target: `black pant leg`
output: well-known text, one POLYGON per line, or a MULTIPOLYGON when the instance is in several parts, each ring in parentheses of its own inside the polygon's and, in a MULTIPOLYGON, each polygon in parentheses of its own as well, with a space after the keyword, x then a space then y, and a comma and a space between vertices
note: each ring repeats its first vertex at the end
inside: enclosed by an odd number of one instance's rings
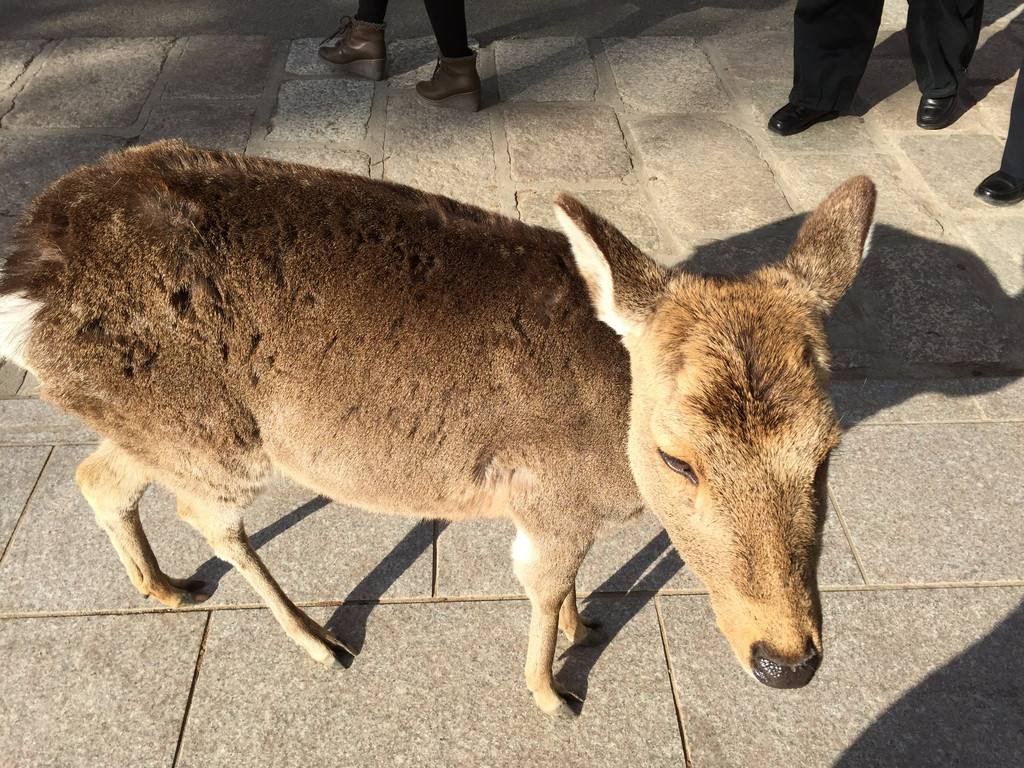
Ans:
POLYGON ((470 55, 464 0, 425 0, 426 10, 440 50, 443 56, 447 58, 456 58, 470 55))
POLYGON ((384 23, 388 0, 359 0, 358 7, 355 16, 356 20, 378 24, 384 23))
POLYGON ((1024 179, 1024 62, 1018 74, 1011 109, 1009 128, 1001 165, 1002 170, 1017 179, 1024 179))
POLYGON ((798 0, 794 16, 794 83, 789 102, 814 109, 842 111, 849 107, 865 69, 878 31, 885 0, 798 0))
POLYGON ((955 94, 959 88, 976 48, 982 24, 983 0, 910 0, 907 29, 911 54, 919 87, 924 96, 939 98, 955 94))

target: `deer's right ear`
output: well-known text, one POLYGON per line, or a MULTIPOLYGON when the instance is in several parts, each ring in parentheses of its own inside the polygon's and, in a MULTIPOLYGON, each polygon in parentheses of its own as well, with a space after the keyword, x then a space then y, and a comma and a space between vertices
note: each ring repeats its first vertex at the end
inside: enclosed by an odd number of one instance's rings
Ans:
POLYGON ((561 194, 555 200, 556 218, 569 241, 577 268, 588 289, 597 317, 623 337, 637 330, 652 312, 668 280, 667 271, 642 252, 611 224, 569 195, 561 194))

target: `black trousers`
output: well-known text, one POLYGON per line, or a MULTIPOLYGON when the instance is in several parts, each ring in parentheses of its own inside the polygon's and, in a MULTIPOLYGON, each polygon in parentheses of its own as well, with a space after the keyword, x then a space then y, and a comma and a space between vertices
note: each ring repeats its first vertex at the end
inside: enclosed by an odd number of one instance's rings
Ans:
POLYGON ((1002 170, 1017 179, 1024 179, 1024 61, 1018 74, 1011 109, 1009 128, 1001 165, 1002 170))
MULTIPOLYGON (((843 111, 849 107, 864 72, 878 32, 884 5, 883 0, 798 0, 794 21, 794 83, 789 102, 814 109, 843 111)), ((955 94, 976 48, 981 27, 983 0, 909 0, 907 31, 912 59, 919 88, 924 95, 935 98, 955 94)))
MULTIPOLYGON (((442 55, 448 58, 456 58, 470 55, 464 0, 425 0, 425 7, 442 55)), ((387 0, 359 0, 356 19, 379 24, 384 22, 387 5, 387 0)))

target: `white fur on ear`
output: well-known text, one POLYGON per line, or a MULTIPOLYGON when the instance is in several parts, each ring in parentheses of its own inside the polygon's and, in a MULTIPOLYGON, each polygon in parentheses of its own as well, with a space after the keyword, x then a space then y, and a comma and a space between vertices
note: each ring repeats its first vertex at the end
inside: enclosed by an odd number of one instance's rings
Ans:
POLYGON ((863 262, 867 257, 870 251, 876 222, 872 220, 867 233, 861 253, 861 262, 863 262))
POLYGON ((609 263, 593 239, 573 221, 571 217, 559 206, 555 204, 554 211, 558 222, 569 241, 576 264, 589 289, 597 318, 606 324, 621 336, 625 336, 634 328, 634 323, 618 311, 615 305, 613 277, 609 263))

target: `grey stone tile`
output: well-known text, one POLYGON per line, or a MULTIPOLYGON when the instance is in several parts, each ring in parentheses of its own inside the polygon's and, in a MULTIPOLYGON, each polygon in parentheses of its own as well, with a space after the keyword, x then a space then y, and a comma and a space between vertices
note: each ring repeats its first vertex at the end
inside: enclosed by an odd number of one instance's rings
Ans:
POLYGON ((953 208, 981 210, 984 205, 973 197, 974 188, 981 179, 991 171, 979 171, 979 169, 998 169, 1003 151, 1002 144, 992 136, 954 135, 906 137, 900 142, 900 146, 936 195, 953 208))
POLYGON ((867 581, 889 583, 1018 579, 1024 578, 1024 529, 1019 520, 1024 491, 1019 479, 1024 476, 1024 424, 988 424, 968 425, 874 426, 851 430, 844 439, 831 474, 832 490, 865 568, 867 581))
POLYGON ((979 211, 980 218, 976 220, 962 221, 955 222, 956 229, 966 238, 974 253, 987 267, 998 282, 1000 287, 1006 294, 1015 295, 1024 291, 1024 217, 998 219, 979 211))
POLYGON ((933 423, 975 421, 984 420, 984 414, 976 395, 996 385, 993 379, 864 379, 853 381, 837 381, 832 384, 833 401, 845 429, 861 424, 933 423))
POLYGON ((721 60, 724 74, 736 79, 756 83, 758 87, 763 87, 770 81, 777 81, 788 89, 792 83, 792 58, 793 36, 791 30, 760 30, 754 33, 718 35, 702 40, 703 45, 721 60))
POLYGON ((585 39, 577 37, 555 37, 550 38, 510 39, 496 41, 494 48, 499 90, 503 101, 592 101, 597 87, 597 74, 585 39))
POLYGON ((98 443, 98 437, 78 419, 59 410, 48 403, 32 398, 18 398, 16 399, 0 400, 0 444, 13 445, 43 445, 67 443, 98 443))
POLYGON ((16 396, 26 377, 26 372, 15 364, 6 360, 0 359, 0 397, 6 398, 16 396))
POLYGON ((973 253, 943 239, 936 239, 882 224, 875 227, 872 244, 855 283, 828 322, 837 367, 864 367, 889 375, 923 364, 972 366, 990 363, 1016 364, 1022 353, 1017 337, 1014 299, 1003 294, 988 268, 973 253))
POLYGON ((0 620, 0 675, 5 680, 0 700, 0 750, 6 764, 22 766, 89 766, 108 765, 165 766, 172 763, 206 617, 196 613, 179 615, 103 616, 0 620))
MULTIPOLYGON (((244 513, 248 535, 273 574, 293 600, 375 599, 384 596, 430 596, 432 569, 432 527, 409 519, 367 514, 330 503, 283 481, 275 484, 244 513)), ((105 534, 95 524, 92 512, 74 484, 74 469, 91 451, 89 447, 59 448, 54 451, 0 569, 0 611, 77 610, 104 610, 138 608, 147 604, 132 586, 105 534), (57 559, 67 565, 58 569, 46 566, 57 559)), ((173 576, 193 576, 217 586, 209 605, 259 604, 259 599, 241 576, 215 557, 198 533, 177 517, 172 495, 161 489, 151 490, 141 504, 143 525, 163 571, 173 576)))
POLYGON ((142 143, 169 138, 180 138, 195 146, 235 151, 244 151, 248 139, 255 109, 254 104, 242 102, 201 100, 196 101, 170 100, 159 103, 150 115, 141 137, 142 143))
POLYGON ((338 70, 329 62, 320 58, 317 52, 322 38, 302 38, 291 42, 285 66, 286 72, 291 74, 306 75, 318 75, 322 76, 339 74, 338 70))
POLYGON ((421 104, 413 92, 392 92, 388 100, 384 155, 384 178, 494 210, 499 208, 489 116, 485 113, 465 114, 421 104))
POLYGON ((20 387, 17 392, 17 396, 22 397, 38 397, 41 385, 34 375, 30 373, 26 373, 20 387))
POLYGON ((998 25, 988 25, 982 30, 975 53, 970 62, 969 73, 971 79, 992 82, 1001 82, 1013 79, 1019 69, 1024 52, 1024 40, 1014 34, 1014 30, 998 25))
POLYGON ((16 216, 32 197, 42 191, 44 185, 80 165, 98 160, 101 156, 122 146, 119 141, 98 137, 69 137, 15 136, 9 134, 0 136, 0 175, 5 181, 0 187, 0 216, 16 216))
POLYGON ((1002 83, 994 84, 990 83, 968 82, 968 90, 969 96, 974 103, 973 110, 977 110, 980 120, 999 141, 1005 142, 1009 126, 1009 116, 1016 84, 1016 77, 1011 77, 1002 83))
POLYGON ((272 120, 272 126, 267 138, 274 141, 315 142, 330 141, 358 145, 365 137, 374 87, 373 82, 362 80, 340 80, 294 80, 283 83, 278 96, 277 110, 272 120))
POLYGON ((520 182, 622 177, 631 171, 631 163, 615 113, 606 106, 523 105, 505 109, 505 118, 513 180, 520 182))
POLYGON ((628 127, 643 160, 649 187, 660 211, 670 227, 684 240, 695 232, 726 232, 754 227, 790 213, 790 208, 749 136, 730 125, 705 118, 685 116, 654 116, 629 121, 628 127), (737 196, 734 183, 737 178, 744 179, 744 193, 737 196))
POLYGON ((978 396, 978 403, 986 418, 993 420, 1019 420, 1024 419, 1024 378, 999 378, 986 380, 990 383, 986 393, 978 396))
POLYGON ((203 98, 222 99, 255 98, 261 95, 269 72, 272 55, 272 42, 268 37, 233 35, 200 35, 187 38, 184 42, 181 56, 175 62, 162 98, 203 98))
POLYGON ((1024 699, 1024 671, 1015 652, 1024 623, 1020 589, 928 590, 824 594, 824 661, 815 679, 805 688, 789 691, 762 687, 741 670, 724 638, 714 628, 710 608, 702 597, 660 598, 691 757, 697 766, 788 768, 795 766, 833 766, 843 768, 956 765, 1007 768, 1019 764, 1024 745, 1020 731, 1005 726, 1015 721, 1024 699))
POLYGON ((0 477, 4 477, 4 487, 0 497, 0 552, 6 546, 50 452, 50 448, 43 446, 34 447, 0 447, 0 477))
POLYGON ((79 38, 65 40, 48 53, 44 64, 18 96, 14 109, 2 120, 5 128, 22 128, 125 127, 134 123, 160 71, 172 41, 165 38, 79 38))
POLYGON ((563 663, 559 676, 572 690, 588 689, 582 716, 574 722, 555 722, 536 710, 522 680, 529 608, 522 602, 376 606, 369 614, 358 606, 343 608, 331 623, 342 638, 365 634, 365 646, 350 669, 333 672, 314 664, 276 628, 267 612, 227 612, 214 614, 182 747, 180 766, 352 764, 478 766, 504 764, 514 754, 516 765, 680 765, 683 757, 656 616, 651 605, 602 602, 591 609, 609 625, 621 629, 607 648, 574 650, 563 663), (252 737, 254 722, 261 722, 259 738, 252 737))
POLYGON ((942 234, 942 228, 927 209, 924 200, 903 182, 895 162, 886 155, 864 152, 855 155, 828 153, 804 153, 783 158, 774 163, 776 171, 785 183, 791 203, 804 209, 813 209, 835 188, 854 175, 867 175, 875 183, 878 195, 875 220, 934 237, 942 234))
POLYGON ((723 112, 729 109, 730 101, 707 57, 695 40, 683 37, 646 37, 642 38, 622 38, 604 41, 605 51, 623 102, 629 107, 642 112, 705 113, 723 112))
MULTIPOLYGON (((649 214, 649 206, 642 190, 636 187, 624 187, 620 189, 604 190, 588 190, 570 191, 574 196, 619 228, 637 246, 649 253, 659 253, 663 248, 657 226, 649 214)), ((517 195, 517 206, 522 220, 528 223, 553 229, 559 228, 554 215, 553 199, 556 193, 546 192, 519 191, 517 195)))
POLYGON ((341 148, 328 144, 289 144, 281 142, 248 147, 248 154, 339 171, 364 176, 369 174, 369 158, 365 153, 341 148))
POLYGON ((44 44, 44 40, 0 40, 0 96, 24 72, 28 64, 38 53, 44 44))

